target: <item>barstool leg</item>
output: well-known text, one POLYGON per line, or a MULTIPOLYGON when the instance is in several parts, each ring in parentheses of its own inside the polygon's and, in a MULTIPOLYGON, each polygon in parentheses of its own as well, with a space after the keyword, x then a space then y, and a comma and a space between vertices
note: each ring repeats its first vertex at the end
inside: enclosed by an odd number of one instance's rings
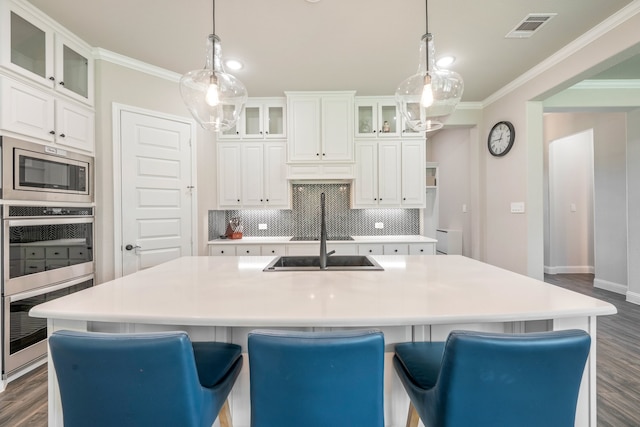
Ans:
POLYGON ((410 402, 408 414, 407 418, 406 427, 417 427, 420 419, 418 414, 413 404, 410 402))
POLYGON ((221 426, 222 427, 232 427, 232 422, 228 399, 227 399, 223 405, 219 413, 219 418, 221 426))

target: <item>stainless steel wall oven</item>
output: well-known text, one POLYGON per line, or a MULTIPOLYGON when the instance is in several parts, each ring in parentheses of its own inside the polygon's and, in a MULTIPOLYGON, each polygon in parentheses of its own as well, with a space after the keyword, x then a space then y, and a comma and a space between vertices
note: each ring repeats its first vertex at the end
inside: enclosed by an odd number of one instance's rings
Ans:
POLYGON ((4 205, 3 210, 3 284, 2 293, 4 314, 3 319, 3 374, 5 378, 25 366, 45 356, 47 351, 46 340, 47 336, 46 319, 30 318, 28 313, 32 306, 93 286, 94 277, 94 259, 93 254, 94 222, 93 207, 65 207, 4 205))

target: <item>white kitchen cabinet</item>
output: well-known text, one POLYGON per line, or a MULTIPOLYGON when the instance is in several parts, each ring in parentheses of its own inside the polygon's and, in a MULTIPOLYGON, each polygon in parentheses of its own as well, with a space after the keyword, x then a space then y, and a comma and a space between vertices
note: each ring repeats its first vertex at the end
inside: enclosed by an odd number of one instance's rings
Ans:
POLYGON ((28 4, 20 5, 10 1, 2 1, 0 5, 0 65, 5 68, 56 92, 93 106, 94 100, 94 63, 91 53, 91 47, 61 28, 57 28, 55 23, 49 22, 37 10, 31 10, 28 4))
POLYGON ((7 131, 36 138, 44 143, 54 143, 90 154, 94 153, 95 147, 94 129, 95 113, 90 109, 81 105, 55 96, 50 92, 40 90, 31 86, 5 76, 0 76, 0 100, 3 106, 0 116, 0 128, 7 131))
POLYGON ((434 243, 410 243, 408 246, 409 251, 409 255, 435 255, 436 251, 434 243))
POLYGON ((356 177, 354 185, 353 208, 393 207, 398 208, 423 208, 425 204, 424 186, 425 178, 424 158, 425 154, 425 141, 412 140, 406 141, 371 141, 360 141, 356 143, 356 177))
POLYGON ((354 91, 345 91, 343 92, 287 92, 288 162, 353 162, 353 109, 354 91))
POLYGON ((436 232, 436 236, 438 241, 436 245, 436 249, 438 254, 450 255, 462 255, 462 231, 453 229, 437 229, 436 232))
POLYGON ((227 244, 215 245, 209 244, 209 256, 236 256, 236 246, 227 244))
POLYGON ((261 254, 261 246, 259 245, 237 245, 236 248, 236 255, 239 256, 260 256, 261 254))
POLYGON ((401 179, 402 195, 401 206, 405 208, 424 208, 426 203, 426 198, 424 185, 425 181, 425 160, 426 152, 425 141, 419 140, 402 140, 401 145, 402 156, 401 165, 401 179))
POLYGON ((356 178, 354 186, 354 208, 381 207, 398 207, 400 203, 401 179, 400 175, 401 155, 400 141, 368 141, 356 143, 356 178))
POLYGON ((358 247, 358 254, 363 255, 383 255, 383 244, 359 244, 358 247))
MULTIPOLYGON (((399 115, 401 120, 401 135, 403 139, 408 138, 419 138, 424 140, 426 138, 426 134, 424 131, 420 132, 415 131, 411 128, 409 124, 399 111, 399 115)), ((407 107, 411 110, 415 110, 414 114, 417 118, 419 115, 419 107, 420 109, 419 103, 412 103, 407 107)))
POLYGON ((218 168, 217 172, 218 182, 218 204, 221 209, 236 209, 241 207, 242 203, 242 167, 241 146, 237 143, 217 143, 217 152, 218 168))
POLYGON ((282 244, 275 244, 273 245, 262 245, 261 248, 261 255, 265 256, 270 255, 275 255, 279 256, 281 255, 285 255, 286 251, 286 245, 282 244))
POLYGON ((394 97, 356 97, 355 102, 355 136, 367 138, 399 138, 402 134, 401 129, 402 123, 396 106, 394 97))
POLYGON ((257 208, 288 209, 290 205, 290 187, 286 177, 286 143, 282 142, 228 143, 218 143, 218 156, 219 208, 257 208))
POLYGON ((242 155, 242 203, 244 207, 280 208, 285 209, 289 207, 289 184, 286 177, 286 144, 277 142, 269 143, 241 143, 242 155))
POLYGON ((391 243, 383 245, 383 255, 409 255, 409 245, 405 243, 391 243))
POLYGON ((258 139, 286 139, 286 102, 285 98, 250 98, 247 102, 239 119, 235 127, 219 134, 219 139, 223 140, 228 139, 236 140, 241 139, 253 140, 258 139))

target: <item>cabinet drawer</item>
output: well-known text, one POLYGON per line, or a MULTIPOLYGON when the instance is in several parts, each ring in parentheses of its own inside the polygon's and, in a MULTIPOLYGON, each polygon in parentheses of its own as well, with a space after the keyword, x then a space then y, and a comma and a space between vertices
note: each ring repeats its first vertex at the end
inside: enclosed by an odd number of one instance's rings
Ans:
POLYGON ((383 254, 386 255, 407 255, 409 254, 408 245, 406 244, 385 244, 383 247, 383 254))
POLYGON ((54 260, 48 259, 47 258, 45 268, 47 270, 51 270, 64 267, 69 266, 69 261, 65 259, 52 259, 54 260))
MULTIPOLYGON (((327 244, 327 251, 335 250, 335 255, 358 255, 358 248, 356 244, 327 244)), ((318 252, 319 255, 319 249, 318 252)))
POLYGON ((236 255, 239 256, 257 256, 261 255, 261 246, 259 245, 238 245, 236 248, 236 255))
POLYGON ((25 248, 25 257, 27 260, 30 259, 41 259, 45 258, 45 248, 43 247, 27 247, 29 248, 25 248))
POLYGON ((265 256, 272 255, 285 255, 286 250, 286 246, 284 245, 262 245, 261 250, 261 255, 265 256))
POLYGON ((25 261, 25 274, 29 274, 41 272, 45 270, 45 261, 44 259, 36 260, 33 259, 29 259, 25 261))
POLYGON ((89 249, 85 247, 70 247, 69 250, 69 258, 72 259, 89 259, 89 249))
POLYGON ((358 247, 358 253, 361 255, 383 255, 384 251, 383 250, 383 245, 381 244, 360 244, 358 247))
POLYGON ((68 247, 48 247, 46 248, 45 249, 45 256, 48 260, 51 259, 68 259, 69 257, 68 247))
POLYGON ((435 245, 431 243, 418 243, 414 244, 409 244, 409 255, 431 255, 435 254, 435 245))
POLYGON ((287 247, 286 254, 290 256, 309 255, 319 255, 319 244, 288 244, 287 247))
POLYGON ((232 245, 212 245, 211 247, 210 245, 209 255, 212 256, 235 256, 236 254, 236 246, 232 245))

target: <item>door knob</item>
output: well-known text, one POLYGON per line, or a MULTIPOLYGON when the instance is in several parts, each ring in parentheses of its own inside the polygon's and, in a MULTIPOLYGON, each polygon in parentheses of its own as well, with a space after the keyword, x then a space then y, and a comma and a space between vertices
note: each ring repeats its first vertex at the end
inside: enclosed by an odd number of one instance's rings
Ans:
POLYGON ((127 244, 125 247, 126 250, 129 251, 133 250, 134 249, 141 249, 141 246, 137 245, 135 245, 127 244))

